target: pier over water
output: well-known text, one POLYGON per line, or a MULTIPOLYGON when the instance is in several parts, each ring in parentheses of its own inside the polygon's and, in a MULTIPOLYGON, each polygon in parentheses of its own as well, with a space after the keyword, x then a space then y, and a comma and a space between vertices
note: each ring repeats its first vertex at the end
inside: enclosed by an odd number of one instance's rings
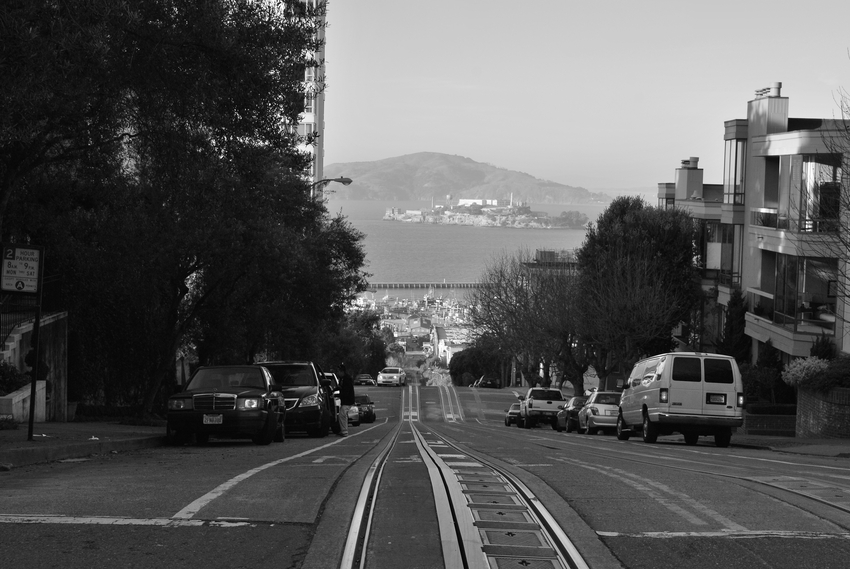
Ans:
POLYGON ((454 283, 440 282, 429 283, 427 282, 421 282, 417 283, 368 283, 367 291, 374 292, 381 290, 408 289, 423 289, 427 290, 432 289, 436 290, 443 289, 474 289, 479 287, 481 283, 475 282, 452 282, 454 283))

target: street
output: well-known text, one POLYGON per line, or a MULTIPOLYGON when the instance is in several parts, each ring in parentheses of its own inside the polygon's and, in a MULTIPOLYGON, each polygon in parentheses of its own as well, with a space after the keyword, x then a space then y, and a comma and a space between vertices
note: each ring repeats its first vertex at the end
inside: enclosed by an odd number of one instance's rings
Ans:
POLYGON ((504 410, 516 399, 511 390, 408 386, 404 388, 357 387, 376 401, 377 422, 351 428, 349 437, 310 438, 296 433, 265 448, 246 441, 213 440, 206 446, 164 447, 26 467, 0 474, 0 559, 8 567, 255 567, 268 564, 283 568, 518 567, 668 568, 691 567, 843 567, 850 550, 850 459, 790 455, 734 447, 719 449, 708 439, 689 447, 673 436, 650 446, 637 439, 618 441, 612 434, 570 435, 543 426, 531 430, 504 426, 504 410))

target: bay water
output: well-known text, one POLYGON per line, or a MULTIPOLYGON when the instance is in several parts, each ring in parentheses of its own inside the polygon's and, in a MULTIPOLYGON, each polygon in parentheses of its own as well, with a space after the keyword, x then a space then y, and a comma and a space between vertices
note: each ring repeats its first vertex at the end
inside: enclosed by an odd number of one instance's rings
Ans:
MULTIPOLYGON (((512 256, 524 251, 533 255, 536 249, 571 250, 582 246, 586 233, 586 229, 536 229, 447 225, 386 221, 382 219, 387 207, 406 209, 430 209, 431 203, 415 201, 336 200, 331 196, 326 205, 331 215, 342 213, 354 228, 365 234, 366 268, 369 283, 441 283, 476 282, 494 261, 506 255, 512 256)), ((579 211, 588 216, 589 221, 595 222, 607 205, 548 204, 531 206, 533 211, 540 211, 559 216, 562 211, 579 211)))

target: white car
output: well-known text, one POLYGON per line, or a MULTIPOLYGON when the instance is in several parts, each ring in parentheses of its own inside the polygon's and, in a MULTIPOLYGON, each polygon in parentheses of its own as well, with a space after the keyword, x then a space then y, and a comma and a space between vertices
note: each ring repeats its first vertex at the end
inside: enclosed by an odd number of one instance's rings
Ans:
POLYGON ((387 367, 378 372, 377 385, 380 386, 406 386, 406 375, 403 369, 399 367, 387 367))

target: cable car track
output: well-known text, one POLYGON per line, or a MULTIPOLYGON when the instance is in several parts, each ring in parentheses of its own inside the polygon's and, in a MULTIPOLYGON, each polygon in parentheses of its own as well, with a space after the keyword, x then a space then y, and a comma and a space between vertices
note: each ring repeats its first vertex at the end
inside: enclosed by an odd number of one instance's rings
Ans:
MULTIPOLYGON (((414 400, 418 406, 418 387, 402 394, 402 416, 407 418, 399 423, 371 465, 361 487, 346 541, 340 567, 344 569, 365 569, 368 565, 369 543, 374 530, 375 506, 386 486, 382 484, 383 472, 403 433, 410 432, 420 457, 427 470, 437 514, 443 561, 446 568, 490 569, 507 563, 554 569, 583 569, 589 567, 558 523, 522 481, 486 458, 472 455, 445 437, 421 425, 415 417, 414 400)), ((454 417, 451 391, 447 389, 445 401, 441 390, 441 399, 454 417)))
MULTIPOLYGON (((758 476, 750 476, 714 471, 665 463, 663 467, 679 471, 736 480, 759 486, 764 486, 810 500, 842 512, 850 514, 850 485, 846 486, 803 477, 770 475, 758 476), (834 491, 828 500, 821 495, 830 490, 834 491)), ((545 440, 555 444, 581 445, 583 454, 611 460, 615 458, 611 455, 603 453, 583 444, 557 440, 546 437, 545 440)), ((657 467, 659 463, 631 456, 623 449, 611 449, 619 452, 615 460, 657 467)), ((741 468, 736 466, 720 465, 709 462, 693 461, 714 468, 741 468)), ((559 450, 546 445, 540 439, 529 442, 548 450, 559 450)), ((628 442, 611 442, 617 445, 628 445, 628 442)), ((817 467, 812 465, 799 465, 808 468, 817 467)), ((487 425, 476 428, 491 429, 487 425)), ((671 457, 659 457, 661 461, 671 457)), ((557 457, 549 457, 555 460, 562 460, 557 457)), ((850 472, 850 468, 842 469, 850 472)))

